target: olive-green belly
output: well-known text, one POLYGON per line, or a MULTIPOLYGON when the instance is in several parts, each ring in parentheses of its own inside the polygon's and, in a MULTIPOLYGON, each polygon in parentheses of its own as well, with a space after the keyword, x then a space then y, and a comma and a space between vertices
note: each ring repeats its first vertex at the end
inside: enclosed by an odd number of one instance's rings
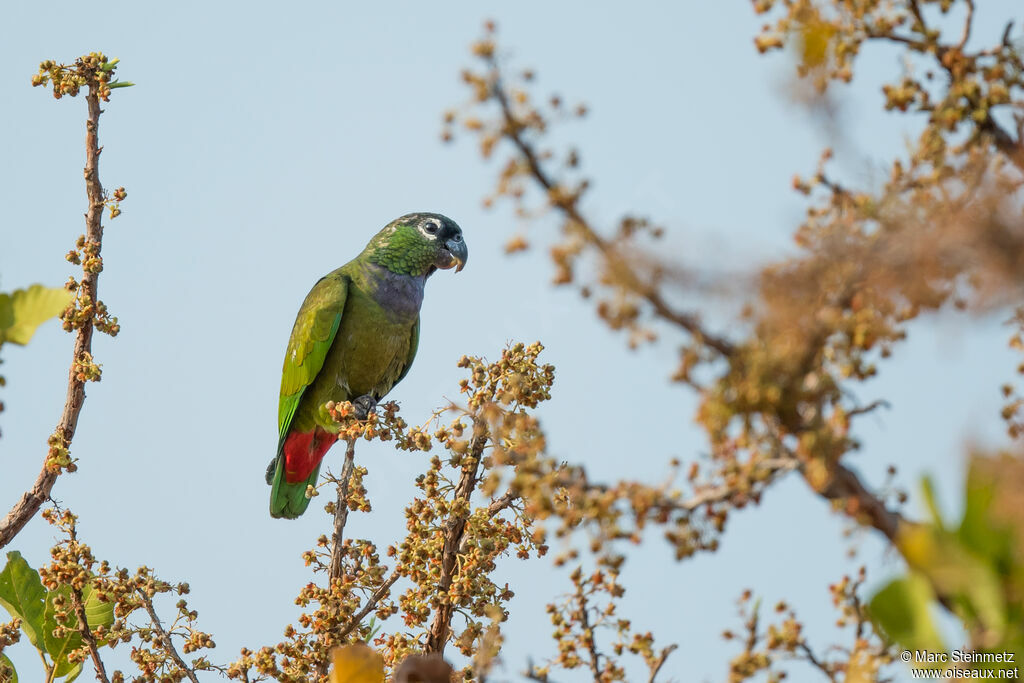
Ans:
POLYGON ((299 431, 307 431, 315 425, 336 432, 333 422, 322 408, 328 401, 342 402, 368 394, 379 400, 390 391, 409 362, 414 328, 418 315, 410 320, 388 316, 379 305, 359 289, 351 287, 339 328, 320 372, 303 396, 293 423, 299 431))

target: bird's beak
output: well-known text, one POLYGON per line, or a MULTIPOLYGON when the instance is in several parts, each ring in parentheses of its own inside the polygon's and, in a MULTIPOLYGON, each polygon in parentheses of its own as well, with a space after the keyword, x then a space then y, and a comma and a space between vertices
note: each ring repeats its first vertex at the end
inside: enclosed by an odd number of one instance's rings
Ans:
POLYGON ((444 244, 451 255, 454 263, 450 263, 447 267, 456 266, 456 272, 462 271, 468 259, 468 250, 464 240, 457 241, 449 240, 444 244))

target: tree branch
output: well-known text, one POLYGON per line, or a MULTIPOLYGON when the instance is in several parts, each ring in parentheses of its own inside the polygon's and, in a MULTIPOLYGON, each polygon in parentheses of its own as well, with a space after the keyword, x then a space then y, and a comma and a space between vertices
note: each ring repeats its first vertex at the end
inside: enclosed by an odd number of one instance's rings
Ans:
POLYGON ((334 511, 334 525, 331 543, 331 559, 328 574, 328 585, 336 579, 342 579, 343 539, 344 528, 347 522, 348 510, 348 490, 351 477, 354 467, 354 455, 355 439, 348 439, 347 444, 345 458, 341 474, 337 484, 337 498, 334 511))
POLYGON ((89 626, 85 610, 81 591, 72 586, 72 597, 73 607, 78 623, 78 630, 83 640, 88 647, 94 666, 96 679, 102 683, 109 683, 109 679, 98 650, 98 644, 89 626))
POLYGON ((655 683, 656 677, 659 672, 664 665, 671 653, 675 651, 679 646, 675 644, 671 644, 661 650, 658 658, 651 667, 648 683, 655 683))
MULTIPOLYGON (((605 259, 611 263, 627 277, 631 291, 647 301, 661 318, 681 327, 726 357, 733 355, 735 350, 731 342, 707 332, 695 315, 672 310, 657 290, 641 283, 640 279, 627 262, 616 254, 612 245, 593 229, 585 217, 579 211, 574 199, 553 202, 580 230, 587 240, 597 248, 605 259)), ((520 152, 534 178, 550 195, 556 184, 543 168, 535 150, 522 136, 523 124, 516 118, 507 95, 498 79, 493 85, 493 93, 501 109, 504 124, 504 134, 520 152)))
POLYGON ((401 576, 398 568, 396 568, 391 575, 374 593, 364 607, 349 620, 349 622, 339 634, 338 639, 340 641, 344 640, 377 605, 383 599, 390 593, 390 590, 401 576))
POLYGON ((492 518, 502 511, 510 506, 517 500, 520 498, 520 494, 512 490, 508 490, 503 496, 491 502, 488 508, 488 515, 492 518))
MULTIPOLYGON (((672 506, 676 509, 680 509, 691 512, 709 504, 725 502, 735 497, 737 493, 735 486, 727 484, 717 486, 705 489, 683 501, 672 506)), ((764 478, 760 480, 767 483, 774 478, 791 471, 800 468, 800 463, 797 459, 790 457, 784 457, 765 460, 759 463, 766 471, 764 478)))
POLYGON ((965 47, 970 37, 973 24, 975 5, 974 0, 965 0, 967 8, 967 13, 965 18, 963 30, 960 42, 958 44, 958 49, 962 51, 965 47))
POLYGON ((589 609, 583 587, 583 583, 579 583, 577 586, 576 598, 581 631, 587 647, 589 660, 588 666, 594 678, 595 683, 599 683, 601 679, 600 659, 601 655, 596 648, 596 641, 593 629, 590 624, 588 611, 589 609))
POLYGON ((992 135, 996 148, 1005 155, 1019 170, 1024 171, 1024 144, 1020 139, 1015 139, 989 114, 980 125, 981 130, 992 135))
POLYGON ((173 660, 180 670, 182 674, 188 678, 193 683, 199 683, 194 671, 186 664, 174 646, 169 633, 164 628, 156 612, 151 599, 147 593, 143 590, 137 591, 141 597, 146 610, 150 618, 154 631, 160 640, 164 650, 173 660))
MULTIPOLYGON (((437 590, 440 602, 434 614, 427 636, 424 652, 428 654, 436 653, 442 655, 450 633, 450 624, 454 609, 448 593, 457 571, 457 559, 465 530, 468 512, 462 512, 456 509, 445 525, 444 542, 441 558, 441 570, 437 590)), ((477 417, 474 421, 474 429, 479 430, 473 438, 470 451, 463 464, 460 478, 455 488, 454 501, 464 503, 468 510, 470 498, 476 486, 481 457, 488 438, 486 427, 477 417)))
MULTIPOLYGON (((102 215, 105 199, 99 176, 99 159, 101 148, 98 143, 98 126, 101 113, 97 83, 92 79, 86 99, 88 106, 88 118, 86 124, 86 165, 84 171, 88 201, 86 241, 95 246, 95 255, 99 257, 103 231, 102 215)), ((81 322, 75 341, 64 409, 52 438, 59 439, 59 448, 68 449, 74 436, 85 397, 85 378, 80 379, 76 365, 91 354, 91 343, 94 330, 93 316, 89 315, 81 322)), ((35 515, 43 503, 49 498, 54 484, 61 471, 59 467, 50 462, 48 453, 42 469, 33 485, 12 508, 0 523, 0 548, 8 544, 35 515)), ((85 269, 79 288, 79 296, 95 307, 97 299, 98 270, 85 269)))

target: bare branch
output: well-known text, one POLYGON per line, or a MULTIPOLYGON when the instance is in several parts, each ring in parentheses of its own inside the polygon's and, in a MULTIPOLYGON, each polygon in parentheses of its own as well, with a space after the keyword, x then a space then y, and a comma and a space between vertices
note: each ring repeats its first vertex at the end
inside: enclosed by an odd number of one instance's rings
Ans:
POLYGON ((973 23, 975 7, 974 0, 965 0, 967 8, 967 13, 965 18, 962 36, 960 41, 958 44, 958 49, 962 51, 965 47, 970 37, 973 23))
POLYGON ((879 399, 872 402, 866 405, 855 408, 848 411, 847 415, 851 417, 854 416, 866 414, 875 410, 880 407, 891 408, 891 404, 887 401, 879 399))
POLYGON ((801 640, 799 647, 803 654, 806 661, 819 670, 833 683, 837 683, 837 678, 827 664, 818 659, 806 641, 801 640))
POLYGON ((679 646, 675 644, 672 644, 662 649, 657 660, 653 664, 651 668, 650 675, 648 679, 648 683, 655 683, 657 675, 665 663, 670 654, 675 651, 679 646))
POLYGON ((917 24, 914 28, 923 34, 926 34, 927 26, 921 9, 918 0, 909 0, 909 6, 913 15, 917 22, 917 24))
POLYGON ((345 627, 338 635, 338 640, 341 641, 345 639, 378 604, 383 599, 388 596, 392 587, 401 576, 397 567, 391 575, 375 592, 360 611, 353 616, 345 627))

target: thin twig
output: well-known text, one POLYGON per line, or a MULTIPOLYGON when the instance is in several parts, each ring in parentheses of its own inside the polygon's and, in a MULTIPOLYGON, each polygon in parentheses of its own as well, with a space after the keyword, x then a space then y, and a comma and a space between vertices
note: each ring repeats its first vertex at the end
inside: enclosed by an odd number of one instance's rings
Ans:
MULTIPOLYGON (((556 202, 556 206, 564 212, 606 259, 627 276, 631 290, 648 302, 660 317, 681 327, 726 357, 733 355, 735 350, 731 342, 711 334, 705 330, 696 316, 673 310, 656 289, 643 285, 631 267, 615 253, 613 246, 596 232, 578 210, 575 201, 566 200, 556 202)), ((535 180, 550 194, 556 183, 548 176, 531 144, 524 139, 521 133, 524 127, 516 117, 499 79, 494 85, 493 92, 502 112, 505 135, 520 152, 535 180)))
POLYGON ((882 399, 872 401, 872 402, 866 405, 851 409, 847 412, 847 416, 849 417, 866 414, 875 410, 880 407, 891 408, 891 404, 887 401, 882 399))
POLYGON ((194 671, 186 664, 174 646, 169 633, 165 630, 156 612, 151 599, 143 590, 139 590, 139 594, 142 598, 143 603, 152 623, 153 629, 159 638, 165 651, 174 661, 184 675, 193 683, 199 683, 194 671))
POLYGON ((510 489, 501 497, 491 502, 488 508, 488 515, 492 518, 502 511, 510 506, 521 497, 519 493, 510 489))
POLYGON ((839 504, 842 510, 860 524, 866 524, 883 533, 889 541, 898 548, 897 540, 900 532, 913 524, 894 511, 886 507, 885 503, 868 489, 854 472, 841 464, 835 463, 830 469, 828 478, 822 486, 815 487, 811 478, 805 476, 805 480, 823 497, 839 504))
MULTIPOLYGON (((724 502, 734 498, 737 492, 734 485, 725 484, 705 489, 684 501, 672 504, 673 509, 681 509, 691 512, 709 504, 724 502)), ((781 475, 800 468, 800 462, 794 458, 774 458, 762 461, 758 464, 767 472, 757 480, 764 484, 781 475)))
POLYGON ((383 599, 388 596, 392 587, 401 576, 397 567, 391 575, 374 593, 363 608, 350 619, 348 624, 341 631, 338 636, 338 641, 343 641, 377 605, 383 599))
POLYGON ((72 602, 78 625, 78 630, 83 640, 88 647, 94 666, 96 679, 104 683, 110 682, 98 650, 98 644, 88 623, 83 601, 83 597, 80 590, 72 586, 72 602))
POLYGON ((960 41, 957 46, 960 51, 964 49, 970 37, 972 28, 975 8, 974 0, 965 0, 967 9, 962 36, 960 41))
POLYGON ((661 650, 659 657, 655 664, 651 669, 648 683, 655 683, 656 677, 659 672, 672 652, 674 652, 679 646, 675 644, 671 644, 661 650))
POLYGON ((909 6, 918 23, 918 31, 924 35, 927 31, 926 23, 919 5, 918 0, 909 0, 909 6))
POLYGON ((328 572, 329 578, 329 585, 336 579, 340 580, 343 574, 342 566, 343 552, 343 536, 349 510, 348 503, 348 492, 349 484, 354 467, 354 457, 355 439, 348 439, 347 444, 345 458, 341 474, 337 484, 337 498, 334 511, 334 525, 331 543, 331 559, 328 572))
POLYGON ((836 676, 827 665, 816 657, 811 648, 807 645, 806 641, 800 641, 799 646, 804 655, 806 661, 822 672, 833 683, 837 681, 836 676))
MULTIPOLYGON (((88 201, 86 241, 95 246, 95 255, 99 257, 103 234, 102 215, 104 196, 99 177, 99 158, 101 151, 98 142, 98 126, 101 113, 97 88, 91 82, 86 99, 88 106, 88 118, 86 124, 86 156, 85 177, 88 201)), ((84 380, 79 379, 76 364, 91 353, 91 343, 94 329, 93 318, 88 315, 79 328, 75 341, 64 408, 54 434, 60 439, 62 448, 68 448, 74 436, 85 397, 84 380)), ((33 485, 10 510, 0 523, 0 549, 8 544, 35 515, 44 502, 49 499, 54 484, 60 473, 59 467, 50 467, 48 454, 42 468, 33 485)), ((79 297, 87 297, 90 305, 95 306, 98 300, 97 295, 98 271, 85 269, 79 288, 79 297)))
POLYGON ((594 677, 595 682, 600 681, 601 677, 600 662, 601 653, 597 652, 594 631, 589 622, 589 609, 583 587, 583 583, 578 583, 576 591, 576 598, 578 606, 581 631, 586 641, 589 659, 588 666, 594 677))

